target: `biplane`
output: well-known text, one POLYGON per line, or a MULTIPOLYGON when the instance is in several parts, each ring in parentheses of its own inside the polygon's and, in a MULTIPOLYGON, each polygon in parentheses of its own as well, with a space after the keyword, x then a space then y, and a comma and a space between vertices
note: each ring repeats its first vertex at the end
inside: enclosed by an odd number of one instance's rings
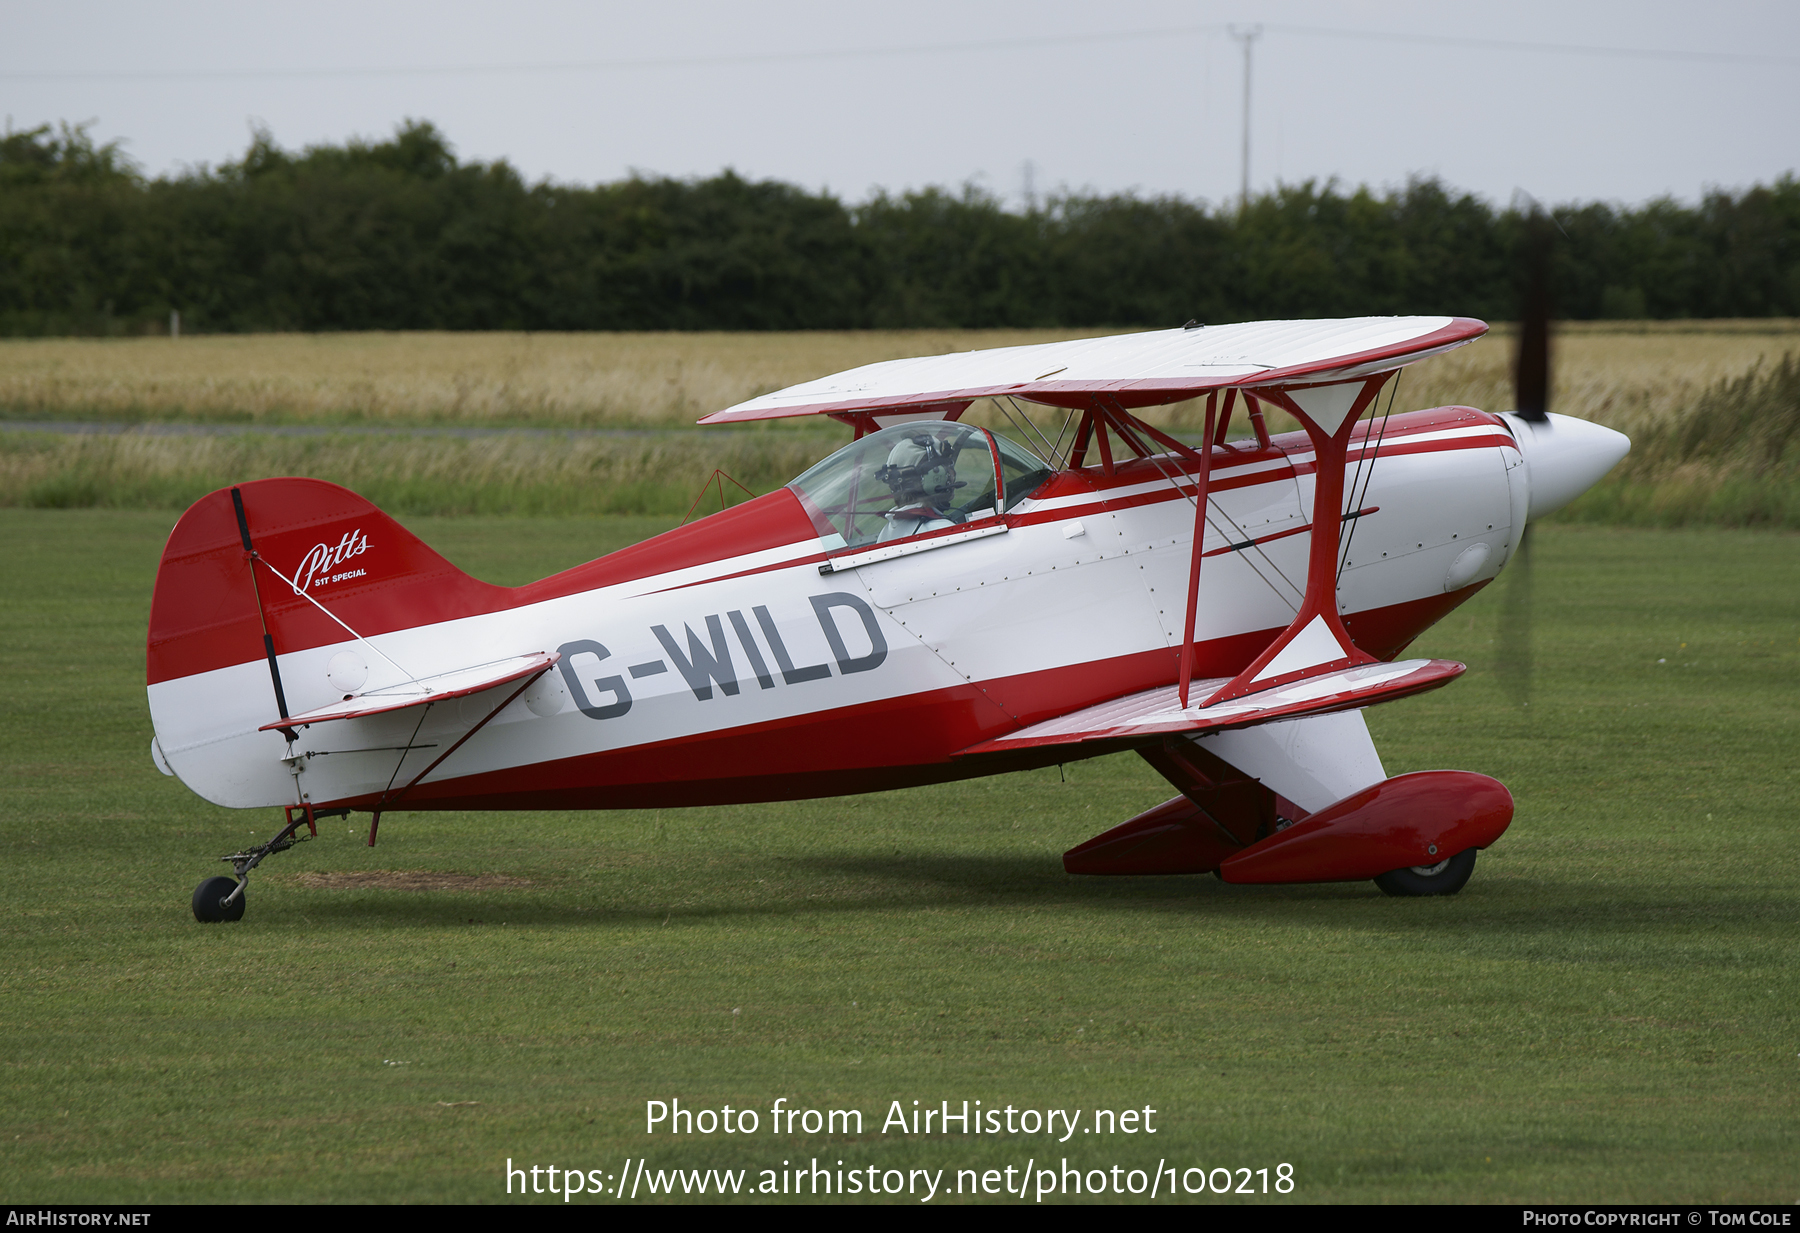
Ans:
POLYGON ((1400 368, 1472 342, 1488 328, 1471 318, 1400 317, 1201 326, 877 363, 767 394, 704 417, 703 425, 822 415, 849 425, 855 439, 782 488, 528 586, 498 587, 468 577, 368 502, 336 485, 298 477, 249 482, 202 497, 173 528, 157 577, 147 642, 155 764, 220 806, 284 809, 284 825, 194 892, 200 920, 239 919, 250 870, 313 833, 319 817, 369 813, 369 844, 389 810, 616 809, 774 801, 887 790, 1135 751, 1171 783, 1172 799, 1067 851, 1065 869, 1083 875, 1215 873, 1228 884, 1370 880, 1392 895, 1454 894, 1513 817, 1507 788, 1474 771, 1386 774, 1360 711, 1451 683, 1462 664, 1405 655, 1414 638, 1493 579, 1518 549, 1526 524, 1595 484, 1630 448, 1622 434, 1572 418, 1448 407, 1397 413, 1382 390, 1400 368), (1145 409, 1195 399, 1203 429, 1189 440, 1149 423, 1145 409), (1010 432, 963 421, 985 399, 1010 432), (1268 410, 1285 411, 1303 431, 1270 434, 1268 410))

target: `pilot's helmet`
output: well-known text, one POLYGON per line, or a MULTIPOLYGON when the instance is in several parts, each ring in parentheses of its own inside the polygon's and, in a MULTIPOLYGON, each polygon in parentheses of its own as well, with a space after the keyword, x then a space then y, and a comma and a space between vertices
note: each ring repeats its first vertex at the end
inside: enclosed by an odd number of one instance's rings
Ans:
POLYGON ((923 501, 940 508, 948 503, 956 489, 965 485, 956 481, 954 464, 956 448, 950 441, 935 442, 927 436, 905 438, 894 445, 878 475, 892 490, 897 501, 902 503, 923 501))

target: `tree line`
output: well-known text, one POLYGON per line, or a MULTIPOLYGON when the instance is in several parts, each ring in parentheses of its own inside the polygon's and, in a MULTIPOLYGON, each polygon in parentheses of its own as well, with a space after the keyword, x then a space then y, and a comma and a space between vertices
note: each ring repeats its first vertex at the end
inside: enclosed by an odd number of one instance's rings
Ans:
MULTIPOLYGON (((165 328, 171 310, 198 331, 422 329, 735 330, 914 327, 1153 326, 1288 317, 1448 313, 1504 320, 1515 317, 1528 217, 1425 177, 1383 192, 1307 180, 1221 207, 1173 196, 1067 194, 1020 212, 976 187, 881 194, 857 205, 775 181, 751 182, 729 171, 696 181, 642 176, 590 187, 527 182, 507 162, 461 162, 433 124, 408 121, 389 140, 282 150, 265 132, 234 162, 147 179, 117 149, 70 125, 7 132, 0 140, 0 335, 140 333, 165 328)), ((1554 207, 1556 311, 1572 319, 1800 316, 1800 183, 1790 171, 1768 186, 1710 193, 1693 206, 1662 198, 1637 207, 1582 202, 1554 207)))

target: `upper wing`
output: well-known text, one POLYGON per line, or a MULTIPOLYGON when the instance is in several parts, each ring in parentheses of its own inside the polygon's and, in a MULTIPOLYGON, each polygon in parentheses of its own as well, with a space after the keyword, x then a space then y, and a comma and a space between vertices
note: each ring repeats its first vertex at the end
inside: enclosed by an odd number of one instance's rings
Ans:
POLYGON ((1440 317, 1378 317, 1268 322, 1169 330, 897 360, 867 365, 767 394, 704 417, 699 423, 714 424, 814 414, 843 414, 965 405, 976 398, 1010 396, 1053 405, 1086 406, 1099 394, 1130 408, 1184 400, 1211 389, 1346 380, 1399 367, 1473 341, 1488 329, 1480 320, 1440 317))
MULTIPOLYGON (((1440 687, 1466 671, 1464 665, 1450 661, 1417 659, 1388 663, 1375 663, 1324 673, 1207 707, 1178 705, 1176 686, 1163 686, 1056 717, 962 750, 957 756, 1014 751, 1038 746, 1130 741, 1170 733, 1205 733, 1367 706, 1440 687)), ((1226 682, 1221 678, 1212 682, 1195 681, 1196 696, 1204 696, 1226 682)))

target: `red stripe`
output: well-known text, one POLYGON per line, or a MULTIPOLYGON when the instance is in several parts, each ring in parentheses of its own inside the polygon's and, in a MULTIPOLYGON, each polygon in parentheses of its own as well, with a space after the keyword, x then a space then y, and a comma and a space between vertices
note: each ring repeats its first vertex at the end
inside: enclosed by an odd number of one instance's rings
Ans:
MULTIPOLYGON (((1396 444, 1390 441, 1382 443, 1379 450, 1370 449, 1349 455, 1346 462, 1353 464, 1372 458, 1475 449, 1508 448, 1516 450, 1516 444, 1510 437, 1496 436, 1469 437, 1396 444)), ((1316 474, 1316 464, 1309 459, 1295 462, 1295 474, 1316 474)))
MULTIPOLYGON (((1349 463, 1376 457, 1500 447, 1518 448, 1498 416, 1456 405, 1388 416, 1385 432, 1377 419, 1364 420, 1352 434, 1349 463), (1494 427, 1495 434, 1418 442, 1405 440, 1422 434, 1475 426, 1494 427), (1379 449, 1370 449, 1379 433, 1379 449)), ((1162 467, 1144 458, 1118 464, 1112 477, 1105 477, 1097 468, 1059 474, 1056 481, 1080 480, 1039 491, 1039 500, 1088 492, 1096 498, 1092 505, 1078 505, 1008 518, 1012 526, 1061 521, 1090 514, 1162 503, 1188 497, 1167 482, 1170 472, 1190 486, 1195 474, 1191 463, 1164 455, 1158 459, 1162 467), (1165 481, 1165 487, 1127 497, 1107 497, 1108 492, 1158 481, 1165 481)), ((1214 461, 1215 471, 1209 486, 1213 491, 1228 491, 1315 473, 1311 443, 1303 432, 1273 436, 1269 450, 1254 450, 1243 457, 1214 461), (1221 478, 1216 468, 1246 466, 1281 460, 1286 466, 1221 478)))
POLYGON ((702 578, 649 592, 645 594, 661 594, 677 590, 807 565, 818 565, 829 559, 826 553, 821 552, 803 556, 799 556, 752 568, 702 578))
MULTIPOLYGON (((1044 720, 1176 680, 1178 648, 1166 648, 777 720, 714 730, 676 739, 421 784, 407 796, 407 809, 614 809, 763 802, 871 792, 1054 764, 1131 747, 1132 741, 1101 742, 955 760, 957 751, 1044 720)), ((1484 583, 1457 592, 1347 616, 1346 624, 1363 648, 1388 659, 1484 583)), ((1196 645, 1196 676, 1228 676, 1242 669, 1281 631, 1272 629, 1196 645)), ((370 808, 379 794, 330 802, 330 807, 370 808)))
POLYGON ((816 539, 810 520, 791 491, 783 488, 543 580, 515 589, 515 606, 531 604, 720 561, 816 539))

